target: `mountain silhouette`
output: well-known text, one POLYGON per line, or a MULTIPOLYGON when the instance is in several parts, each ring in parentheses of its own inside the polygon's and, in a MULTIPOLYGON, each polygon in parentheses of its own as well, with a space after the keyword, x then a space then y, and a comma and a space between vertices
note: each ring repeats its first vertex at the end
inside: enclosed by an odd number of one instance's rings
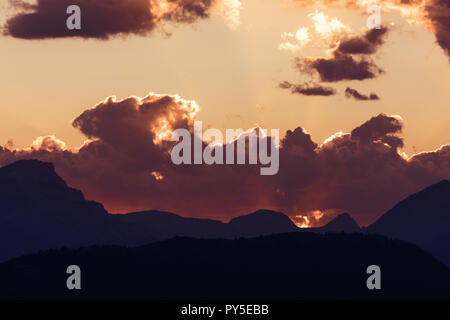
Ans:
POLYGON ((259 210, 254 213, 231 219, 229 225, 236 235, 250 237, 280 233, 298 231, 299 229, 288 216, 282 213, 269 210, 259 210))
POLYGON ((80 191, 70 188, 55 172, 52 164, 34 160, 23 160, 4 167, 0 168, 0 260, 13 256, 34 252, 38 250, 66 246, 74 247, 93 244, 109 244, 115 236, 113 228, 109 222, 109 215, 100 203, 85 200, 80 191))
POLYGON ((149 211, 124 214, 109 214, 100 203, 86 200, 81 192, 68 186, 56 173, 53 164, 36 160, 22 160, 0 168, 0 261, 41 250, 63 247, 74 248, 91 245, 120 245, 135 246, 179 236, 202 238, 232 238, 255 236, 294 231, 298 229, 286 215, 268 210, 261 210, 249 215, 234 219, 229 223, 206 219, 185 218, 169 212, 149 211))
POLYGON ((379 219, 365 230, 368 232, 385 235, 394 238, 409 241, 418 245, 431 253, 440 260, 450 266, 450 181, 445 180, 428 187, 423 190, 408 197, 399 203, 387 212, 379 219))
POLYGON ((10 260, 0 265, 0 299, 224 299, 387 299, 450 299, 450 270, 433 257, 416 246, 399 240, 391 240, 378 235, 335 233, 325 234, 296 232, 253 238, 241 238, 237 240, 176 238, 139 247, 129 248, 113 246, 105 247, 95 246, 71 250, 63 249, 47 251, 10 260), (81 290, 68 290, 66 286, 66 268, 72 264, 81 268, 81 290), (369 265, 378 265, 381 271, 381 290, 368 290, 366 283, 369 276, 366 271, 369 265))
POLYGON ((232 219, 229 223, 206 219, 185 218, 170 212, 147 211, 124 214, 109 214, 100 203, 86 200, 81 192, 68 186, 56 173, 52 164, 34 160, 22 160, 0 169, 0 261, 10 260, 0 264, 0 299, 62 299, 94 298, 187 299, 307 299, 322 298, 331 299, 450 298, 450 281, 449 268, 440 262, 450 263, 449 255, 450 241, 449 233, 450 181, 443 181, 407 198, 390 210, 371 226, 362 230, 348 213, 341 214, 321 228, 300 229, 284 213, 267 210, 262 210, 232 219), (83 269, 83 291, 68 291, 65 286, 66 268, 74 263, 83 269), (379 265, 382 271, 382 291, 371 291, 366 288, 366 270, 369 265, 379 265))
POLYGON ((290 232, 313 232, 318 233, 341 232, 361 232, 374 233, 414 243, 431 253, 450 267, 450 181, 445 180, 407 198, 383 215, 377 222, 362 231, 355 221, 346 213, 340 215, 323 227, 300 229, 283 213, 267 210, 259 210, 253 213, 235 218, 228 223, 207 219, 185 218, 170 212, 148 211, 125 214, 109 214, 100 203, 86 200, 81 192, 68 186, 56 173, 52 164, 34 160, 22 160, 0 168, 0 261, 43 250, 63 247, 74 248, 93 245, 107 245, 138 246, 175 237, 187 237, 203 239, 253 237, 290 232))
POLYGON ((325 233, 332 232, 345 232, 349 233, 356 232, 361 232, 362 230, 354 219, 347 213, 342 213, 325 225, 321 227, 315 228, 304 228, 305 231, 325 233))
POLYGON ((218 221, 206 219, 186 218, 180 216, 173 213, 160 211, 145 211, 133 213, 108 215, 110 219, 118 229, 122 233, 122 237, 128 245, 139 245, 146 244, 153 241, 169 239, 178 236, 201 238, 229 238, 233 236, 229 229, 227 224, 218 221))

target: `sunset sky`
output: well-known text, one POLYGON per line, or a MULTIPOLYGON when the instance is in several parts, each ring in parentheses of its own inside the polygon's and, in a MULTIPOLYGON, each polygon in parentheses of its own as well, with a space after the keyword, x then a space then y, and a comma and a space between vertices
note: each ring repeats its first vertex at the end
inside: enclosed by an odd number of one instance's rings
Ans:
MULTIPOLYGON (((111 33, 107 36, 87 34, 85 29, 123 16, 123 25, 127 23, 126 8, 146 2, 142 0, 120 0, 121 6, 116 15, 91 20, 90 10, 82 7, 87 0, 59 1, 70 4, 79 4, 82 10, 82 33, 77 37, 71 37, 63 24, 61 34, 37 35, 36 27, 14 19, 25 10, 37 12, 44 7, 29 8, 20 1, 0 0, 0 22, 2 26, 0 70, 0 142, 10 153, 0 157, 0 163, 5 164, 17 158, 33 156, 53 162, 51 155, 37 151, 60 152, 64 150, 26 150, 37 137, 51 135, 64 142, 67 149, 80 147, 89 135, 106 143, 113 143, 90 127, 83 117, 75 129, 71 122, 110 96, 116 96, 118 101, 134 96, 145 97, 151 92, 163 95, 179 95, 182 99, 195 101, 201 108, 195 119, 203 121, 204 125, 223 130, 227 128, 279 128, 283 138, 286 131, 301 127, 319 147, 325 139, 339 132, 348 133, 379 114, 396 115, 403 128, 385 131, 404 139, 404 147, 390 144, 400 158, 386 164, 376 163, 384 169, 377 175, 351 172, 352 181, 347 184, 338 177, 333 178, 332 190, 342 187, 348 194, 368 183, 374 186, 360 192, 364 197, 372 198, 375 204, 346 205, 335 199, 340 195, 324 189, 321 178, 310 177, 311 169, 298 177, 302 185, 283 180, 283 162, 280 163, 280 178, 271 188, 259 187, 253 190, 261 196, 245 196, 252 186, 260 183, 227 178, 221 182, 222 173, 217 173, 217 180, 198 177, 199 188, 217 184, 217 194, 207 192, 198 199, 191 195, 181 202, 179 186, 187 177, 177 177, 162 189, 146 183, 138 171, 121 178, 115 170, 129 166, 122 161, 109 175, 106 168, 101 177, 91 178, 92 171, 85 164, 74 169, 59 156, 54 160, 57 170, 70 185, 81 189, 89 199, 100 201, 113 212, 148 209, 176 210, 179 214, 225 219, 262 207, 284 210, 291 215, 310 215, 317 210, 335 213, 346 209, 363 225, 371 222, 403 197, 439 179, 450 178, 450 151, 443 152, 442 158, 427 160, 420 166, 425 173, 409 168, 411 156, 423 151, 433 151, 450 142, 450 0, 410 1, 401 6, 397 0, 373 2, 382 4, 382 25, 388 30, 373 44, 372 53, 360 55, 384 71, 366 79, 327 81, 321 73, 313 75, 301 71, 299 65, 311 67, 307 59, 329 59, 337 45, 349 39, 359 39, 366 34, 367 1, 224 0, 225 2, 193 0, 175 1, 182 9, 199 2, 208 9, 197 16, 190 11, 188 18, 157 16, 156 24, 143 32, 111 33), (292 93, 294 86, 310 81, 321 87, 334 88, 335 94, 327 96, 292 93), (283 196, 300 193, 301 202, 285 206, 282 199, 263 195, 281 189, 283 196), (345 96, 347 86, 364 95, 376 94, 380 99, 363 101, 345 96), (233 183, 250 185, 240 194, 226 193, 233 183), (296 32, 303 27, 308 33, 308 39, 295 40, 296 32), (117 189, 106 187, 100 191, 101 180, 119 184, 117 189), (346 29, 333 30, 330 21, 336 18, 346 29), (401 167, 383 175, 385 168, 402 161, 401 167), (331 31, 327 34, 315 21, 324 15, 328 17, 321 26, 331 31), (131 188, 132 197, 118 196, 124 188, 131 188), (153 199, 149 194, 160 193, 168 196, 160 200, 153 199), (298 47, 294 50, 282 50, 285 42, 298 47), (430 171, 424 169, 431 161, 436 161, 430 171), (442 8, 438 14, 429 5, 442 8), (176 186, 173 196, 166 194, 176 186), (392 185, 383 191, 383 183, 392 185), (223 201, 233 203, 223 207, 223 201), (290 83, 281 88, 283 82, 290 83)), ((34 21, 41 26, 57 15, 65 22, 68 14, 42 11, 43 20, 34 21)), ((152 165, 141 167, 151 181, 151 171, 165 172, 164 165, 152 165)), ((115 129, 136 138, 124 127, 115 129)), ((43 4, 59 0, 39 0, 43 4)), ((298 166, 305 166, 299 159, 298 166)), ((264 180, 265 185, 273 184, 264 180)))

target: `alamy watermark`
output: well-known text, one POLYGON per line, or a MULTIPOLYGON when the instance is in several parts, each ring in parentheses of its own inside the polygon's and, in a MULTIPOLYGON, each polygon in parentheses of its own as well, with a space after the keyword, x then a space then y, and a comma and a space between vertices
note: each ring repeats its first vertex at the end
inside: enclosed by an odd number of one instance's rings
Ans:
POLYGON ((381 270, 379 266, 377 265, 371 265, 367 267, 366 273, 370 275, 367 280, 366 283, 368 289, 371 290, 380 290, 381 288, 381 270))
POLYGON ((70 275, 67 279, 66 281, 66 285, 69 290, 81 290, 81 270, 79 266, 77 265, 71 265, 67 267, 66 272, 66 273, 70 275))
POLYGON ((366 25, 369 30, 374 29, 381 29, 381 7, 377 5, 372 5, 367 8, 366 12, 370 15, 367 20, 366 25))
POLYGON ((187 129, 178 129, 174 130, 170 140, 178 142, 171 151, 171 159, 174 164, 178 165, 183 164, 232 165, 236 164, 241 165, 246 164, 267 166, 260 168, 260 175, 276 175, 279 170, 279 129, 272 129, 269 137, 265 129, 257 129, 246 131, 245 132, 241 129, 226 129, 225 140, 221 131, 217 129, 208 129, 203 133, 202 121, 194 121, 194 132, 193 137, 187 129), (204 143, 209 143, 205 147, 204 143), (248 155, 248 164, 246 160, 248 155))
POLYGON ((67 7, 66 13, 71 15, 67 18, 66 22, 66 25, 69 30, 81 30, 81 9, 79 6, 75 5, 71 5, 67 7))
MULTIPOLYGON (((66 25, 69 30, 81 30, 81 8, 77 5, 71 5, 67 7, 66 13, 70 15, 66 21, 66 25)), ((371 5, 366 9, 366 13, 370 15, 367 20, 366 25, 368 29, 381 29, 381 7, 378 5, 371 5)))
MULTIPOLYGON (((66 272, 69 276, 66 281, 66 285, 68 290, 81 290, 81 268, 77 265, 71 265, 67 267, 66 272)), ((366 281, 367 289, 372 290, 381 290, 381 268, 377 265, 371 265, 367 267, 366 272, 369 276, 366 281)))

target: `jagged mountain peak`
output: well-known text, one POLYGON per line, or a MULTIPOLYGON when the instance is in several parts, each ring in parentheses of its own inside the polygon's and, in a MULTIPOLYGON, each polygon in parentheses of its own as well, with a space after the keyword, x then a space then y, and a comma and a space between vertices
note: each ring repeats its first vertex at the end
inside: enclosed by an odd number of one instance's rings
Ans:
POLYGON ((355 220, 347 213, 342 213, 337 216, 332 220, 324 226, 321 229, 328 232, 356 232, 361 230, 359 226, 355 220))

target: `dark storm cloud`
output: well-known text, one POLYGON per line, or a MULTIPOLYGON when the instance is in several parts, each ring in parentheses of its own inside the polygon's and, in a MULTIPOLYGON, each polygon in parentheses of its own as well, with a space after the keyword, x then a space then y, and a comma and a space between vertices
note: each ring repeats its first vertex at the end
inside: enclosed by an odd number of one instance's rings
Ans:
POLYGON ((192 23, 199 19, 203 19, 209 17, 214 0, 171 0, 161 1, 139 0, 98 0, 94 1, 88 0, 37 0, 37 4, 31 5, 22 1, 11 1, 12 6, 19 12, 7 20, 4 29, 4 34, 17 38, 28 39, 39 39, 69 37, 76 37, 105 39, 119 35, 125 36, 130 34, 147 35, 159 25, 166 22, 183 23, 192 23), (80 30, 67 30, 66 21, 69 16, 66 11, 70 5, 78 5, 81 9, 82 25, 80 30))

